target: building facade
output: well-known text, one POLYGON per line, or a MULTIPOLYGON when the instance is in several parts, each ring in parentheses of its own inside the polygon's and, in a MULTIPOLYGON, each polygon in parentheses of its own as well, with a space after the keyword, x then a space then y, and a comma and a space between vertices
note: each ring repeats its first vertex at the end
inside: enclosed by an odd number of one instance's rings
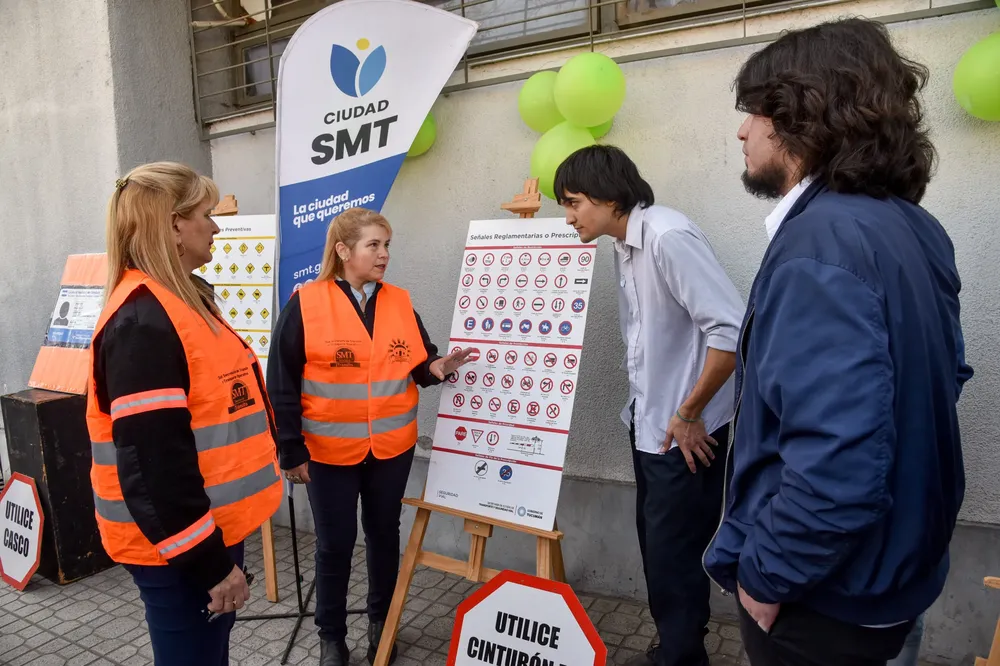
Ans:
MULTIPOLYGON (((851 14, 886 20, 900 49, 932 71, 923 102, 940 162, 924 203, 946 226, 955 244, 962 285, 962 316, 969 360, 976 371, 960 402, 967 477, 966 501, 952 548, 952 573, 945 592, 928 615, 923 651, 927 657, 958 662, 987 651, 1000 607, 1000 597, 982 588, 982 577, 1000 572, 1000 458, 995 452, 1000 425, 1000 235, 996 227, 1000 209, 1000 125, 968 117, 951 95, 951 72, 967 47, 1000 28, 1000 10, 988 1, 966 3, 932 0, 808 0, 748 6, 720 0, 611 3, 588 4, 580 1, 487 0, 466 8, 486 28, 434 107, 439 137, 427 155, 405 162, 383 211, 395 229, 389 280, 409 289, 430 335, 441 345, 447 339, 467 221, 505 216, 499 205, 521 189, 536 135, 518 119, 517 96, 522 80, 535 71, 558 67, 575 53, 593 48, 619 59, 627 79, 627 98, 605 142, 621 146, 635 159, 662 202, 683 211, 703 228, 732 279, 745 297, 767 243, 763 222, 771 206, 745 194, 739 179, 743 166, 731 85, 737 69, 752 52, 780 32, 851 14)), ((24 389, 50 314, 66 254, 103 251, 105 208, 116 178, 137 164, 160 159, 181 160, 214 177, 223 192, 237 196, 241 214, 274 213, 275 187, 271 65, 296 24, 326 3, 309 0, 212 3, 201 0, 80 0, 70 3, 7 3, 0 26, 0 53, 7 72, 0 94, 0 385, 4 393, 24 389), (267 18, 248 25, 240 10, 267 18)), ((559 511, 568 575, 576 590, 642 598, 645 593, 633 524, 634 498, 628 436, 617 415, 627 396, 610 244, 598 250, 585 350, 559 511)), ((488 566, 534 570, 534 541, 497 533, 487 551, 488 566)), ((440 394, 431 388, 422 396, 420 457, 414 467, 409 494, 420 495, 440 394)), ((457 556, 468 546, 460 522, 434 519, 427 547, 457 556)), ((310 528, 306 494, 301 493, 299 524, 310 528)), ((561 216, 559 207, 547 200, 539 216, 561 216)), ((719 597, 716 612, 731 613, 731 601, 719 597)), ((404 538, 412 515, 404 512, 404 538)))

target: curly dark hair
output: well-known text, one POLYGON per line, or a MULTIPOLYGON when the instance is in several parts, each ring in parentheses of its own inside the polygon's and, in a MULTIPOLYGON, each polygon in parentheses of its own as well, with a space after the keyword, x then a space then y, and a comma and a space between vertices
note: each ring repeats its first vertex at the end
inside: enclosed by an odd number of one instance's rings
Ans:
POLYGON ((803 173, 824 181, 832 191, 864 194, 878 198, 894 196, 916 203, 923 197, 934 166, 935 151, 922 122, 923 116, 918 93, 925 87, 929 74, 928 68, 897 53, 883 24, 854 17, 788 33, 746 60, 735 81, 736 109, 770 119, 781 145, 802 162, 803 173))

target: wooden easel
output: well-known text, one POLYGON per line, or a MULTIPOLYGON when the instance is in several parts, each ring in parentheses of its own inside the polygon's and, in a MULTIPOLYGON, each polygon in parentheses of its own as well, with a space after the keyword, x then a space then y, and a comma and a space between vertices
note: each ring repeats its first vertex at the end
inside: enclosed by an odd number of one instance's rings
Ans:
MULTIPOLYGON (((265 577, 266 598, 273 603, 277 603, 279 599, 278 585, 276 567, 276 558, 272 522, 270 518, 261 526, 265 577)), ((234 195, 230 194, 224 196, 209 214, 213 216, 232 216, 238 214, 238 203, 234 195)))
MULTIPOLYGON (((975 666, 1000 666, 1000 620, 998 620, 990 651, 986 659, 979 657, 975 657, 975 666)), ((990 576, 984 579, 984 586, 994 589, 1000 589, 1000 578, 990 576)))
MULTIPOLYGON (((536 538, 536 576, 565 583, 565 572, 561 544, 562 535, 555 522, 553 531, 541 530, 481 516, 433 504, 420 499, 404 498, 402 504, 416 507, 416 515, 408 542, 402 558, 401 568, 380 643, 374 666, 386 666, 398 633, 401 617, 416 568, 419 564, 438 571, 461 576, 474 583, 485 583, 498 575, 501 571, 485 567, 484 562, 487 541, 493 534, 494 527, 532 535, 536 538), (436 513, 464 519, 464 531, 470 535, 469 558, 465 561, 424 550, 423 543, 431 514, 436 513)), ((502 209, 518 214, 520 218, 533 218, 542 205, 537 179, 527 179, 522 193, 515 195, 512 202, 500 204, 502 209)))

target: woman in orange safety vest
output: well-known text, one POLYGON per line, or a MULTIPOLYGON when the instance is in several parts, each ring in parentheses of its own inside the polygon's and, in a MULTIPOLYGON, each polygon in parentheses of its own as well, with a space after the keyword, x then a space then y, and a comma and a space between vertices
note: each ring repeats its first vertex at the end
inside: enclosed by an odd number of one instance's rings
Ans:
POLYGON ((229 665, 228 644, 235 613, 250 596, 243 569, 243 541, 276 511, 282 496, 275 444, 276 434, 257 357, 221 318, 211 286, 191 273, 212 259, 213 238, 220 230, 208 215, 219 199, 213 182, 180 164, 163 162, 140 166, 117 182, 109 207, 107 226, 108 279, 104 307, 94 331, 87 417, 93 457, 91 476, 97 521, 105 550, 131 573, 145 606, 155 664, 163 664, 229 665))
POLYGON ((407 291, 382 281, 389 259, 390 225, 381 214, 355 207, 334 218, 329 227, 319 277, 298 289, 278 317, 269 359, 268 390, 275 409, 281 467, 292 482, 306 483, 314 518, 317 540, 316 564, 317 602, 315 617, 321 639, 320 666, 347 666, 349 653, 346 641, 347 594, 357 530, 357 504, 360 496, 368 566, 368 660, 373 663, 398 575, 401 504, 417 441, 418 386, 436 385, 468 361, 471 348, 440 358, 411 302, 407 291))

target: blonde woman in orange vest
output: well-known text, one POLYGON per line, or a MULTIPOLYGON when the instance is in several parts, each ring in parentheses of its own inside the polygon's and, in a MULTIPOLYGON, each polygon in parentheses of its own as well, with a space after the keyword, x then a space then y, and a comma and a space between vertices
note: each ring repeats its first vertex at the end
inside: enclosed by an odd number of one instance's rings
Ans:
POLYGON ((145 605, 155 664, 228 665, 229 636, 235 613, 250 596, 243 570, 243 541, 277 510, 281 497, 281 480, 276 458, 275 433, 257 357, 221 318, 210 286, 191 272, 211 260, 213 237, 220 231, 208 214, 219 198, 213 182, 180 164, 164 162, 142 165, 117 182, 109 207, 107 227, 108 275, 105 306, 95 329, 87 417, 93 452, 92 480, 98 526, 106 552, 131 573, 145 605))
POLYGON ((357 527, 357 505, 360 496, 368 566, 368 660, 373 663, 398 574, 401 505, 417 439, 418 386, 436 385, 468 361, 470 349, 439 357, 410 301, 409 292, 382 281, 388 264, 391 227, 383 215, 357 207, 341 214, 330 223, 319 277, 296 292, 278 317, 269 361, 268 387, 278 423, 280 465, 292 482, 307 484, 317 535, 316 569, 317 603, 315 618, 321 639, 320 666, 346 666, 349 656, 346 642, 347 594, 357 527))

